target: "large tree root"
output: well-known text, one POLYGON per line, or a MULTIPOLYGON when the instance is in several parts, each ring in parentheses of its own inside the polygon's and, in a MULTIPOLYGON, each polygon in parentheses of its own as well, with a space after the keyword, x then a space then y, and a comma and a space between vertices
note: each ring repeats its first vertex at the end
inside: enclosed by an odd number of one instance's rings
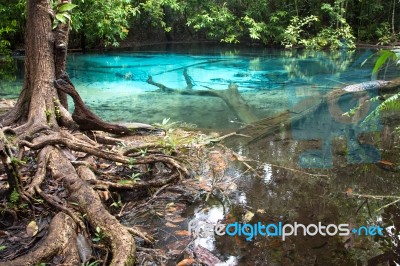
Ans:
POLYGON ((93 228, 99 227, 109 238, 111 243, 113 257, 110 265, 131 265, 134 263, 136 247, 132 236, 120 222, 106 210, 97 193, 84 181, 79 177, 71 163, 57 149, 53 148, 50 153, 49 166, 51 174, 61 180, 70 193, 69 201, 77 203, 81 211, 86 214, 89 222, 93 228))
POLYGON ((27 141, 21 141, 20 144, 22 146, 26 146, 34 150, 41 149, 49 145, 62 145, 70 149, 75 151, 79 151, 94 155, 101 158, 129 165, 134 163, 137 164, 146 164, 159 162, 167 164, 174 168, 180 172, 186 177, 190 175, 188 170, 182 165, 178 163, 173 159, 169 157, 161 155, 151 155, 144 157, 137 158, 133 159, 128 157, 121 154, 98 148, 83 142, 76 139, 67 138, 63 133, 56 133, 47 136, 43 136, 39 138, 35 139, 35 143, 31 143, 27 141))
MULTIPOLYGON (((51 131, 43 132, 29 138, 32 141, 24 140, 19 140, 20 151, 33 150, 39 150, 38 155, 36 172, 22 194, 26 194, 29 198, 33 198, 35 194, 40 196, 52 207, 63 214, 66 220, 71 221, 74 229, 78 228, 87 238, 88 234, 86 226, 77 213, 85 214, 86 219, 92 229, 99 228, 104 234, 111 248, 109 265, 133 265, 135 260, 136 245, 131 233, 140 237, 147 243, 153 242, 152 238, 132 228, 125 227, 111 214, 107 210, 95 189, 106 190, 135 190, 152 187, 161 187, 177 180, 182 176, 189 176, 189 171, 179 162, 170 156, 163 155, 161 152, 144 156, 132 157, 138 155, 130 153, 135 149, 129 144, 125 150, 113 150, 96 142, 82 134, 73 134, 63 129, 57 132, 51 131), (91 169, 90 163, 83 161, 76 161, 76 157, 69 151, 74 151, 97 157, 107 161, 121 163, 127 166, 136 165, 142 165, 160 163, 166 166, 170 173, 165 172, 162 179, 136 182, 118 183, 98 179, 91 169), (67 189, 69 197, 66 202, 49 194, 41 187, 50 176, 60 185, 67 189)), ((43 248, 36 251, 29 258, 24 256, 9 262, 5 265, 32 265, 40 261, 51 261, 54 256, 67 248, 61 244, 56 248, 51 248, 47 246, 56 237, 64 239, 64 236, 49 236, 49 242, 43 242, 43 248)), ((77 254, 75 246, 67 252, 76 254, 66 256, 64 261, 76 259, 77 254)), ((68 242, 76 243, 76 234, 69 238, 68 242)), ((64 265, 76 265, 80 263, 72 263, 64 265)), ((113 142, 118 140, 110 138, 113 142)))
POLYGON ((55 256, 61 254, 64 258, 61 264, 66 265, 80 265, 80 260, 76 242, 76 226, 73 220, 67 215, 61 212, 54 216, 51 222, 46 239, 37 245, 36 249, 14 260, 6 262, 1 262, 1 265, 6 266, 21 266, 36 265, 43 262, 48 262, 55 256))

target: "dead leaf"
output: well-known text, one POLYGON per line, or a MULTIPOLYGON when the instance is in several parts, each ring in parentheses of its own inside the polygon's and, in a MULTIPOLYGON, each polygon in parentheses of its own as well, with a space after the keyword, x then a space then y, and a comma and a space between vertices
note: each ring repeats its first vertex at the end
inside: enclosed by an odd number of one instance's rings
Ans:
POLYGON ((187 259, 185 259, 181 261, 176 265, 179 266, 189 266, 194 264, 195 263, 197 262, 193 259, 189 258, 187 259))
POLYGON ((166 219, 168 221, 174 223, 179 223, 186 220, 185 218, 181 217, 170 217, 166 219))
POLYGON ((110 197, 110 192, 108 191, 98 191, 98 193, 101 199, 105 201, 107 201, 110 197))
POLYGON ((32 221, 27 225, 26 232, 29 237, 31 237, 35 236, 38 232, 38 226, 36 222, 34 221, 32 221))
POLYGON ((347 195, 348 194, 354 193, 353 192, 352 188, 348 188, 346 191, 347 195))
POLYGON ((261 214, 265 214, 267 212, 263 209, 257 209, 257 211, 256 212, 261 214))
POLYGON ((178 226, 172 223, 168 222, 164 224, 166 225, 165 226, 173 228, 177 227, 178 226))
POLYGON ((166 208, 167 208, 175 206, 175 203, 173 202, 169 202, 171 203, 166 204, 166 208))
POLYGON ((378 163, 389 166, 393 166, 393 163, 389 161, 384 160, 380 160, 379 162, 378 160, 378 163))
POLYGON ((99 164, 99 168, 101 169, 105 169, 109 167, 109 164, 104 163, 100 163, 102 164, 99 164))
POLYGON ((175 235, 182 236, 189 236, 191 235, 189 231, 185 230, 177 230, 176 232, 175 230, 175 235))
POLYGON ((254 217, 254 213, 250 211, 247 211, 245 215, 244 216, 243 221, 246 223, 250 222, 253 217, 254 217))

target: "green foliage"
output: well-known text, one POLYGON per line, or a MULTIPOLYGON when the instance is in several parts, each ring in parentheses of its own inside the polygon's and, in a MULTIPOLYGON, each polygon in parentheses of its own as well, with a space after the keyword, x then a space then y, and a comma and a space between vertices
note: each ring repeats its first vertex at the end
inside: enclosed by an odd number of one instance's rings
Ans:
POLYGON ((324 2, 321 7, 322 12, 328 15, 329 19, 329 26, 322 27, 318 33, 312 34, 311 27, 316 27, 315 23, 321 21, 318 17, 314 15, 303 17, 294 16, 291 20, 289 25, 284 31, 282 44, 287 48, 290 48, 298 46, 314 49, 319 49, 327 47, 331 49, 345 48, 354 49, 355 47, 354 42, 355 38, 352 33, 352 29, 344 17, 345 10, 339 6, 342 0, 336 0, 333 6, 324 2))
POLYGON ((283 45, 287 48, 291 48, 298 45, 302 45, 307 44, 307 38, 302 35, 305 32, 304 27, 306 26, 310 26, 312 22, 314 22, 319 21, 317 17, 313 15, 302 18, 298 17, 299 16, 294 16, 291 20, 289 25, 284 32, 283 37, 282 45, 283 45))
POLYGON ((95 236, 92 240, 95 242, 99 242, 105 239, 107 236, 101 229, 100 227, 96 227, 95 232, 95 236))
POLYGON ((167 24, 166 18, 166 14, 167 10, 175 13, 175 16, 178 16, 183 13, 186 6, 184 2, 179 2, 175 0, 149 0, 142 2, 138 3, 138 10, 140 15, 142 19, 148 20, 149 23, 154 27, 160 27, 167 32, 171 31, 171 26, 167 24))
POLYGON ((59 5, 58 5, 55 10, 55 17, 53 21, 53 29, 55 29, 60 23, 65 24, 69 21, 71 21, 71 17, 70 13, 76 6, 76 5, 68 3, 63 4, 59 5))
POLYGON ((228 7, 225 3, 221 6, 217 5, 210 5, 206 6, 202 11, 192 17, 188 19, 187 25, 192 27, 196 30, 206 30, 206 32, 209 37, 216 38, 220 39, 221 42, 232 43, 238 43, 241 35, 242 30, 240 20, 228 7))
POLYGON ((129 31, 129 20, 132 16, 136 15, 139 10, 138 7, 133 7, 129 0, 107 0, 103 1, 89 0, 79 0, 74 2, 79 6, 74 10, 73 14, 72 29, 82 35, 91 45, 99 41, 105 46, 119 46, 119 41, 125 38, 129 31))
POLYGON ((395 42, 398 37, 398 34, 393 35, 391 32, 390 24, 387 22, 383 22, 377 27, 375 31, 376 35, 378 38, 378 44, 381 45, 387 45, 395 42))
POLYGON ((143 174, 141 173, 132 173, 132 175, 128 177, 135 183, 141 180, 139 177, 143 174))
POLYGON ((123 203, 122 202, 121 197, 118 193, 118 198, 116 202, 112 197, 113 203, 109 206, 113 207, 118 208, 122 207, 123 203))
POLYGON ((0 251, 2 251, 6 249, 7 247, 3 245, 0 245, 0 251))
POLYGON ((14 206, 20 199, 20 194, 15 190, 17 189, 14 189, 11 194, 10 197, 10 201, 14 206))
MULTIPOLYGON (((77 0, 72 4, 63 4, 58 6, 54 0, 54 26, 71 20, 70 11, 72 11, 72 24, 74 35, 69 39, 76 44, 80 40, 82 46, 89 45, 98 46, 118 46, 120 41, 126 37, 130 29, 140 28, 158 34, 162 31, 180 34, 184 31, 195 37, 194 31, 200 39, 206 37, 211 39, 229 43, 235 43, 243 41, 257 41, 266 44, 282 44, 288 47, 302 46, 308 48, 319 49, 328 47, 334 49, 345 47, 353 49, 355 39, 354 34, 361 40, 383 44, 394 43, 398 37, 398 26, 400 22, 400 17, 396 16, 392 22, 393 2, 380 0, 362 1, 336 0, 327 1, 315 0, 276 1, 268 0, 202 0, 107 0, 103 1, 87 0, 77 0)), ((25 12, 26 0, 3 0, 0 4, 0 53, 8 50, 15 40, 21 42, 25 24, 24 16, 25 12)))
POLYGON ((12 40, 21 30, 21 26, 24 22, 24 14, 25 0, 11 1, 4 0, 0 4, 0 70, 0 79, 11 80, 15 79, 14 73, 15 69, 14 61, 11 56, 11 50, 12 40))
MULTIPOLYGON (((385 100, 373 111, 364 119, 363 123, 367 122, 378 117, 382 111, 400 111, 400 93, 391 96, 385 100)), ((373 69, 373 73, 377 73, 381 68, 384 65, 391 60, 396 62, 398 65, 400 61, 400 49, 396 49, 394 50, 382 50, 378 52, 378 57, 376 61, 373 69)), ((370 100, 373 101, 377 101, 380 97, 375 97, 370 100)))
POLYGON ((378 52, 378 56, 379 56, 375 63, 375 65, 373 69, 373 72, 374 74, 378 72, 381 68, 384 65, 390 60, 396 61, 397 65, 398 64, 400 57, 400 49, 396 49, 394 50, 381 50, 378 52))

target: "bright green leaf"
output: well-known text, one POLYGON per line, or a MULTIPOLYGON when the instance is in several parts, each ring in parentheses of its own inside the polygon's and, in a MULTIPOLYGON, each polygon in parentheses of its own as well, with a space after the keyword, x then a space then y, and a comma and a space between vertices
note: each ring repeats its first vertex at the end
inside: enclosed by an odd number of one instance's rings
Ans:
POLYGON ((58 12, 66 12, 71 10, 75 8, 78 5, 67 3, 65 4, 64 4, 58 7, 58 12))
POLYGON ((67 21, 65 17, 61 14, 56 14, 56 19, 62 23, 65 24, 67 21))

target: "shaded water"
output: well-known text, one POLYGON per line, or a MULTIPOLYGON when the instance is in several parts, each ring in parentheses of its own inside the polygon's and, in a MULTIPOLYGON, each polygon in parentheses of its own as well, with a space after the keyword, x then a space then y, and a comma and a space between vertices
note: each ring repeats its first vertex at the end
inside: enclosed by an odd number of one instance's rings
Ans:
MULTIPOLYGON (((367 50, 330 52, 314 51, 295 51, 244 49, 238 50, 218 49, 211 47, 196 49, 178 47, 170 50, 159 50, 87 55, 75 54, 69 56, 68 71, 77 89, 85 101, 95 112, 108 121, 114 121, 155 123, 167 118, 192 124, 215 131, 238 128, 243 125, 222 100, 215 97, 178 95, 162 92, 146 82, 149 75, 156 81, 168 87, 185 90, 186 85, 182 70, 187 69, 195 90, 205 90, 209 87, 218 90, 226 89, 231 82, 238 84, 241 95, 257 117, 261 119, 291 108, 301 100, 314 95, 323 95, 335 88, 371 79, 371 63, 360 65, 372 52, 367 50)), ((292 125, 291 129, 249 144, 239 138, 231 140, 226 144, 240 154, 256 161, 250 163, 257 168, 257 173, 246 172, 246 167, 240 164, 227 170, 225 174, 235 180, 239 188, 232 197, 230 203, 211 200, 208 205, 198 201, 181 215, 186 219, 179 223, 181 230, 187 230, 187 223, 193 218, 211 223, 224 222, 278 223, 329 224, 347 223, 354 227, 375 224, 382 221, 381 213, 373 211, 388 202, 370 200, 367 205, 363 199, 348 198, 347 191, 374 195, 395 194, 399 191, 400 182, 398 173, 386 171, 375 164, 379 159, 394 160, 394 156, 385 152, 383 143, 390 141, 383 133, 388 128, 378 122, 369 127, 337 122, 330 113, 327 106, 322 106, 317 114, 292 125), (249 221, 245 214, 254 214, 249 221)), ((251 241, 246 241, 244 237, 209 237, 195 240, 230 264, 249 265, 364 265, 369 258, 382 253, 373 237, 305 236, 291 236, 283 242, 279 237, 256 237, 251 241)), ((0 94, 10 97, 18 93, 8 91, 10 87, 20 86, 21 80, 1 83, 0 94)), ((157 245, 180 249, 175 245, 179 236, 164 237, 157 245)), ((344 111, 354 106, 355 102, 344 98, 339 104, 344 111)), ((164 223, 157 220, 148 223, 161 227, 164 223)), ((397 72, 388 72, 386 78, 393 77, 397 72)))

